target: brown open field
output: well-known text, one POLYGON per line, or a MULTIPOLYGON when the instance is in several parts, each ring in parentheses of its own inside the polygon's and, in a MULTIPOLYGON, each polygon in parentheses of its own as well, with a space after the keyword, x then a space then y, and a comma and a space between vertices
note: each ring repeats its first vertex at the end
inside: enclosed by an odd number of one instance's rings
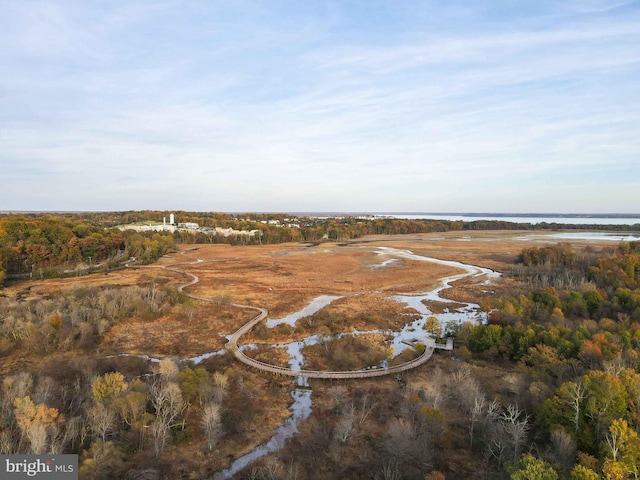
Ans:
MULTIPOLYGON (((483 231, 366 237, 346 243, 288 244, 253 246, 203 245, 185 248, 179 253, 166 256, 153 265, 128 268, 104 274, 19 283, 6 288, 3 293, 9 297, 21 296, 27 300, 47 297, 57 291, 68 291, 82 287, 125 286, 145 285, 154 282, 159 285, 179 285, 190 280, 185 275, 162 268, 168 266, 191 272, 199 277, 199 283, 187 289, 191 293, 216 300, 268 308, 270 318, 279 318, 299 310, 315 297, 322 294, 342 295, 346 298, 327 308, 337 313, 346 312, 357 321, 349 329, 382 322, 381 318, 391 326, 401 320, 402 312, 394 302, 384 301, 382 293, 424 291, 436 285, 442 277, 458 273, 457 269, 427 262, 399 259, 384 267, 375 267, 391 257, 375 249, 380 246, 408 249, 417 254, 458 261, 507 272, 523 247, 545 240, 537 238, 528 243, 522 240, 523 232, 489 232, 483 231)), ((190 301, 183 305, 179 305, 152 322, 135 319, 118 324, 105 334, 98 348, 99 354, 131 353, 161 356, 187 357, 221 349, 226 341, 221 335, 231 333, 255 315, 255 311, 239 309, 227 305, 190 301)), ((454 299, 481 303, 494 297, 504 286, 504 279, 488 287, 475 280, 461 280, 444 295, 454 299)))
MULTIPOLYGON (((396 327, 406 313, 396 303, 383 300, 383 293, 423 291, 435 286, 443 276, 459 273, 456 268, 400 258, 383 267, 375 267, 392 258, 378 251, 379 246, 409 249, 416 253, 443 259, 455 260, 506 271, 519 252, 527 243, 517 238, 523 232, 449 232, 447 233, 366 237, 346 243, 288 244, 253 246, 203 245, 184 247, 181 252, 165 256, 154 265, 136 266, 116 271, 69 278, 21 282, 5 288, 2 293, 9 298, 21 297, 27 300, 47 298, 58 292, 70 292, 78 288, 101 288, 109 286, 164 285, 177 286, 191 280, 188 276, 162 268, 169 267, 185 270, 199 276, 200 283, 187 288, 189 292, 212 299, 268 308, 270 318, 279 318, 299 310, 320 294, 342 295, 346 297, 328 308, 331 313, 342 314, 355 322, 346 329, 359 328, 369 325, 396 327)), ((95 353, 100 356, 124 353, 145 354, 155 357, 186 358, 221 349, 226 341, 222 335, 231 333, 255 315, 254 311, 218 304, 189 300, 170 309, 155 319, 133 318, 119 323, 103 334, 95 353)), ((446 293, 450 298, 480 302, 499 294, 500 284, 495 284, 489 289, 474 282, 461 281, 446 293)), ((0 359, 4 371, 9 372, 26 364, 38 364, 38 358, 19 349, 0 359)), ((272 341, 283 332, 274 329, 272 341)))
POLYGON ((273 318, 278 318, 301 308, 313 298, 321 294, 347 295, 357 293, 384 291, 400 291, 407 292, 424 290, 436 283, 438 278, 457 272, 449 267, 422 262, 405 260, 385 268, 372 267, 389 257, 371 252, 370 246, 340 246, 333 244, 322 244, 318 246, 306 246, 298 244, 282 244, 273 246, 251 246, 233 249, 236 258, 223 262, 216 261, 217 257, 224 256, 231 247, 212 245, 200 248, 184 256, 193 259, 202 258, 204 262, 188 267, 189 271, 197 275, 202 282, 191 290, 198 295, 267 308, 273 318))

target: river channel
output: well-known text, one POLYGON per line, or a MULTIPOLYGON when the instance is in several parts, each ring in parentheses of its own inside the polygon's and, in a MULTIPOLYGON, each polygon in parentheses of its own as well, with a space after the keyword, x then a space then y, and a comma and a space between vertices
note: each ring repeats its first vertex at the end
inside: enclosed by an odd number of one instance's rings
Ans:
MULTIPOLYGON (((487 286, 502 275, 492 270, 459 262, 442 260, 418 255, 410 251, 386 247, 378 247, 376 251, 383 259, 379 264, 369 266, 373 268, 384 268, 394 266, 402 259, 430 262, 462 269, 462 273, 443 278, 437 287, 430 291, 413 294, 394 294, 389 297, 404 305, 413 313, 418 312, 419 318, 407 324, 398 332, 388 331, 354 331, 340 334, 339 336, 375 333, 382 333, 391 338, 389 345, 393 347, 393 356, 399 354, 416 342, 426 343, 432 340, 431 336, 423 327, 428 317, 435 316, 443 326, 452 323, 474 322, 481 323, 485 321, 484 313, 480 311, 480 305, 473 303, 455 302, 439 295, 443 290, 450 287, 452 282, 468 277, 476 277, 487 286), (452 304, 452 308, 444 308, 442 313, 434 313, 424 304, 432 300, 441 304, 452 304)), ((279 450, 289 438, 293 437, 298 431, 298 423, 311 415, 312 411, 311 389, 306 378, 297 376, 294 381, 295 388, 292 394, 293 402, 290 408, 291 416, 276 431, 269 441, 234 461, 229 468, 214 475, 213 480, 229 479, 256 459, 279 450)), ((298 320, 311 316, 342 297, 333 295, 320 295, 299 311, 279 319, 268 318, 265 324, 270 328, 285 323, 294 327, 298 320)), ((296 371, 302 370, 305 362, 302 352, 303 347, 317 344, 323 337, 319 335, 312 335, 301 340, 270 346, 286 349, 289 359, 289 369, 296 371)), ((208 356, 220 354, 224 351, 210 353, 191 359, 197 363, 208 356)), ((258 346, 249 344, 239 347, 243 350, 250 350, 258 346)), ((386 361, 372 368, 386 368, 386 361)))

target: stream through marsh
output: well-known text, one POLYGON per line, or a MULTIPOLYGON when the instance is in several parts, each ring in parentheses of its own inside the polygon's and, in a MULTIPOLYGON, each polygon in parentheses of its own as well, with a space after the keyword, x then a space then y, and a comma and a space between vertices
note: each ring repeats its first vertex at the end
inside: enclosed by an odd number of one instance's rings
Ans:
MULTIPOLYGON (((389 294, 390 298, 404 305, 414 317, 417 312, 418 318, 408 323, 399 331, 376 330, 362 331, 355 330, 335 335, 337 338, 349 335, 382 334, 389 338, 388 346, 392 347, 392 356, 397 356, 417 342, 425 344, 434 343, 432 335, 423 328, 428 317, 436 317, 442 326, 453 323, 459 324, 466 322, 484 323, 486 319, 478 304, 455 301, 439 296, 443 290, 450 287, 452 282, 469 277, 484 277, 482 284, 489 285, 502 274, 485 268, 454 261, 441 260, 416 254, 410 251, 388 247, 377 247, 376 253, 383 258, 380 263, 369 265, 370 268, 393 268, 402 264, 402 259, 430 262, 448 266, 463 270, 461 273, 442 278, 437 286, 429 291, 410 294, 389 294), (440 313, 433 312, 426 306, 431 301, 445 306, 440 313)), ((216 473, 211 480, 221 480, 231 478, 255 460, 277 451, 298 432, 298 424, 312 414, 312 391, 306 377, 298 376, 293 381, 292 403, 289 408, 291 415, 274 433, 269 440, 232 462, 229 468, 216 473)), ((266 327, 273 328, 284 323, 294 328, 297 321, 312 316, 343 296, 333 295, 319 295, 301 310, 279 319, 266 318, 266 327)), ((303 369, 305 361, 302 351, 304 347, 315 345, 332 337, 315 334, 303 339, 282 344, 273 344, 268 346, 285 349, 289 358, 288 362, 290 370, 299 371, 303 369)), ((197 364, 210 357, 225 354, 226 350, 222 349, 186 359, 197 364)), ((157 364, 160 359, 144 355, 119 354, 118 356, 136 356, 157 364)), ((238 347, 242 350, 250 350, 260 347, 256 344, 245 344, 238 347)), ((386 359, 379 365, 373 365, 368 368, 386 368, 386 359)))
MULTIPOLYGON (((340 334, 337 336, 380 333, 390 337, 389 346, 393 347, 393 356, 397 356, 416 342, 426 343, 433 342, 432 336, 423 328, 427 319, 434 315, 444 327, 452 322, 457 323, 470 322, 483 323, 486 319, 478 304, 455 301, 439 296, 443 290, 450 287, 452 282, 468 277, 485 277, 483 283, 487 285, 502 275, 498 272, 485 268, 454 261, 441 260, 416 254, 410 251, 388 247, 378 247, 376 253, 385 259, 369 267, 376 268, 387 268, 397 266, 403 259, 430 262, 462 269, 463 273, 452 275, 442 279, 437 287, 429 291, 413 294, 394 294, 389 297, 404 305, 407 309, 418 314, 419 318, 407 324, 398 332, 377 330, 367 331, 354 331, 340 334), (437 302, 445 305, 441 313, 433 313, 424 302, 437 302), (446 304, 450 304, 452 308, 446 308, 446 304)), ((292 395, 293 401, 290 407, 291 415, 275 432, 271 439, 233 462, 229 468, 215 474, 213 480, 229 479, 257 459, 282 448, 287 440, 298 432, 298 423, 308 418, 312 412, 312 391, 305 377, 295 377, 292 395)), ((279 319, 266 319, 267 328, 273 328, 281 324, 287 324, 294 327, 298 320, 311 316, 342 297, 333 295, 320 295, 299 311, 279 319)), ((269 346, 285 349, 289 357, 289 369, 296 371, 302 370, 305 362, 302 350, 305 346, 312 346, 326 338, 321 335, 311 335, 303 339, 283 344, 275 344, 269 346)), ((210 356, 225 353, 221 350, 190 359, 197 363, 210 356)), ((258 348, 254 343, 240 346, 242 350, 258 348)), ((371 366, 375 368, 386 368, 386 359, 381 365, 371 366)))

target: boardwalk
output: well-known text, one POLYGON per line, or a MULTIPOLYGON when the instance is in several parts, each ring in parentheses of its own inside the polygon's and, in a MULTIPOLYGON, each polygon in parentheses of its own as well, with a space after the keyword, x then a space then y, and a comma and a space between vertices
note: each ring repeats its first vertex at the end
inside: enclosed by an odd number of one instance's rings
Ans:
MULTIPOLYGON (((376 377, 398 373, 411 369, 423 364, 430 358, 433 353, 435 345, 426 347, 424 352, 418 357, 408 362, 390 367, 374 369, 351 371, 327 371, 305 370, 293 370, 289 368, 277 366, 258 361, 244 354, 238 347, 238 341, 240 337, 250 331, 253 327, 266 318, 268 314, 266 309, 258 309, 262 311, 257 316, 234 333, 228 342, 225 347, 233 353, 238 360, 247 365, 265 371, 276 374, 291 376, 311 378, 334 379, 347 379, 376 377)), ((238 305, 234 305, 246 308, 257 308, 238 305)))
MULTIPOLYGON (((428 361, 436 348, 443 348, 449 350, 453 347, 451 343, 445 346, 432 343, 428 345, 420 356, 408 362, 385 368, 371 368, 366 370, 344 371, 295 370, 266 363, 256 360, 244 354, 240 349, 238 344, 241 337, 247 333, 259 323, 267 318, 269 312, 264 308, 240 304, 230 303, 229 305, 240 308, 256 310, 258 314, 251 320, 238 329, 230 338, 225 347, 241 362, 251 367, 274 374, 288 376, 325 379, 349 379, 377 377, 400 373, 417 367, 428 361)), ((182 291, 187 287, 197 284, 200 280, 196 275, 187 271, 175 268, 175 264, 164 267, 165 269, 191 277, 191 281, 178 287, 178 291, 182 291)), ((216 300, 195 295, 185 292, 191 298, 208 302, 217 302, 216 300)))

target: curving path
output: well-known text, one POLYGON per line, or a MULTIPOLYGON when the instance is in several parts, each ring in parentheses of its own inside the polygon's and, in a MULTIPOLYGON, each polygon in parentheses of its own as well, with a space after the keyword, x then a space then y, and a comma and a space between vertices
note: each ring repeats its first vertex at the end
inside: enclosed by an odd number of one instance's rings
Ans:
POLYGON ((255 318, 245 324, 232 335, 225 347, 232 352, 238 360, 245 364, 270 373, 300 377, 330 379, 347 379, 376 377, 398 373, 414 368, 424 363, 430 359, 435 347, 431 346, 426 347, 424 352, 418 357, 408 362, 390 367, 377 369, 350 371, 328 371, 306 370, 293 370, 289 368, 277 366, 256 360, 244 354, 238 347, 238 341, 242 335, 246 334, 256 325, 267 317, 268 313, 266 309, 254 307, 232 304, 232 305, 245 308, 256 308, 261 311, 255 318))
MULTIPOLYGON (((234 354, 239 361, 247 365, 270 373, 289 376, 324 379, 348 379, 376 377, 400 373, 417 367, 428 361, 431 357, 435 348, 435 344, 426 346, 425 351, 418 357, 410 361, 400 364, 385 368, 350 371, 293 370, 289 368, 277 366, 256 360, 246 355, 238 348, 238 340, 256 325, 267 318, 268 312, 265 308, 232 303, 228 305, 240 308, 250 309, 258 311, 258 315, 238 329, 230 338, 225 347, 234 354)), ((174 268, 177 264, 161 267, 171 271, 186 275, 192 278, 190 282, 179 286, 178 291, 182 292, 187 287, 197 284, 199 280, 198 276, 190 272, 174 268)), ((208 302, 221 303, 215 300, 185 292, 191 298, 208 302)))

